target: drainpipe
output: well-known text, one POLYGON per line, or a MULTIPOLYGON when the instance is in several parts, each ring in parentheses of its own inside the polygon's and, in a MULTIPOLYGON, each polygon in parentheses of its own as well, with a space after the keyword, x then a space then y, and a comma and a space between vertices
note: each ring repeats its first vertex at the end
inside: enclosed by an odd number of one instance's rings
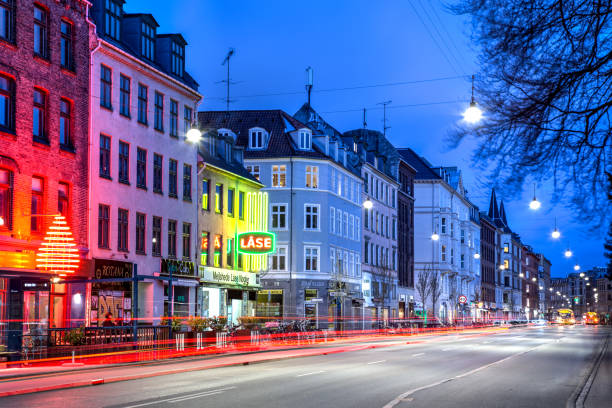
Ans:
MULTIPOLYGON (((294 171, 294 166, 293 157, 290 157, 290 183, 291 181, 290 190, 290 236, 289 247, 291 248, 291 252, 289 270, 289 288, 288 286, 289 294, 288 299, 291 303, 291 297, 293 293, 292 287, 293 285, 292 270, 294 263, 293 232, 294 228, 293 227, 294 214, 293 209, 293 199, 294 191, 293 193, 294 171)), ((297 303, 297 297, 296 299, 296 305, 297 303)), ((296 314, 297 312, 297 306, 296 308, 296 314)))

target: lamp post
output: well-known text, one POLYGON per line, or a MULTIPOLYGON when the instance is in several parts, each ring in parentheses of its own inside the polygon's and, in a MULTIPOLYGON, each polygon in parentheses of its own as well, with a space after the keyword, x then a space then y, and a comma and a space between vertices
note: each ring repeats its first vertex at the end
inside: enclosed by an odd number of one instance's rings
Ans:
POLYGON ((541 203, 537 200, 536 195, 536 185, 534 182, 534 194, 533 199, 529 204, 529 208, 534 211, 539 209, 541 207, 541 203))
POLYGON ((472 75, 472 88, 471 101, 469 107, 464 111, 463 116, 464 120, 469 123, 473 124, 477 123, 482 119, 483 113, 481 109, 477 105, 474 98, 474 75, 472 75))

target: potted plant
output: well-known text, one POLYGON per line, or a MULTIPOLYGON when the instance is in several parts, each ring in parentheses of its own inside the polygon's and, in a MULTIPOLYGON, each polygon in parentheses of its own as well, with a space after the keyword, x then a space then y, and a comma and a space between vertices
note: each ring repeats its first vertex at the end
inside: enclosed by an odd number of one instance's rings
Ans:
POLYGON ((227 317, 221 316, 217 317, 213 317, 209 319, 209 325, 212 330, 218 332, 218 331, 222 331, 226 328, 227 322, 227 317))
POLYGON ((209 326, 209 322, 206 318, 198 316, 190 316, 187 321, 187 325, 190 327, 193 332, 200 333, 205 331, 209 326))

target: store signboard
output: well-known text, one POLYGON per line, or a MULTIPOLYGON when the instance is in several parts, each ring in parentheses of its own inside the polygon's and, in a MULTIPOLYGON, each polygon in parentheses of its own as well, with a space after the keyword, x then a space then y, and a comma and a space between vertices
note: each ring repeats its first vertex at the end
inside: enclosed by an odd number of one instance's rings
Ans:
POLYGON ((256 255, 260 255, 270 253, 274 251, 275 235, 269 232, 247 232, 245 233, 238 234, 238 252, 256 255))
MULTIPOLYGON (((132 278, 133 270, 133 263, 127 262, 104 259, 94 259, 94 279, 123 279, 132 278)), ((94 282, 91 289, 118 290, 131 291, 131 286, 132 282, 122 282, 94 282)))
POLYGON ((228 285, 246 287, 258 287, 257 280, 257 274, 255 273, 234 270, 230 270, 219 268, 215 268, 200 266, 200 273, 201 281, 221 285, 228 285))
POLYGON ((185 261, 179 260, 162 258, 161 261, 161 273, 169 275, 171 271, 174 276, 195 276, 195 264, 190 261, 185 261))

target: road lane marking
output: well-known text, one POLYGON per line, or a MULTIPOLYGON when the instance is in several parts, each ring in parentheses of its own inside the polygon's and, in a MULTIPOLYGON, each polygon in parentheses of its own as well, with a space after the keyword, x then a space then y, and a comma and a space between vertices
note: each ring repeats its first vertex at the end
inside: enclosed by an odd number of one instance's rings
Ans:
POLYGON ((322 370, 320 371, 313 372, 301 374, 296 376, 297 377, 309 376, 311 375, 318 374, 326 372, 327 371, 322 370))
POLYGON ((382 407, 385 408, 393 408, 401 402, 406 400, 406 398, 417 392, 438 386, 439 385, 476 373, 490 367, 527 353, 545 345, 545 343, 520 352, 516 353, 504 358, 455 376, 448 378, 426 385, 412 389, 404 393, 399 395, 394 399, 382 407))
POLYGON ((225 391, 218 391, 214 392, 208 392, 210 393, 196 395, 190 396, 184 398, 176 399, 168 401, 170 403, 177 403, 189 400, 203 397, 208 396, 219 394, 221 394, 225 391))
POLYGON ((441 350, 443 351, 447 351, 455 349, 451 347, 452 348, 445 348, 441 350))
POLYGON ((426 354, 424 353, 415 353, 417 354, 412 354, 412 357, 416 357, 426 354))
POLYGON ((175 402, 179 402, 182 400, 196 398, 204 396, 217 394, 222 393, 225 391, 237 388, 237 387, 233 386, 214 390, 208 390, 203 392, 195 393, 197 394, 186 395, 178 397, 174 397, 161 400, 158 400, 132 405, 130 405, 123 408, 136 408, 140 407, 168 402, 174 403, 175 402))
POLYGON ((385 360, 378 360, 380 361, 368 362, 367 365, 382 363, 387 361, 385 360))

